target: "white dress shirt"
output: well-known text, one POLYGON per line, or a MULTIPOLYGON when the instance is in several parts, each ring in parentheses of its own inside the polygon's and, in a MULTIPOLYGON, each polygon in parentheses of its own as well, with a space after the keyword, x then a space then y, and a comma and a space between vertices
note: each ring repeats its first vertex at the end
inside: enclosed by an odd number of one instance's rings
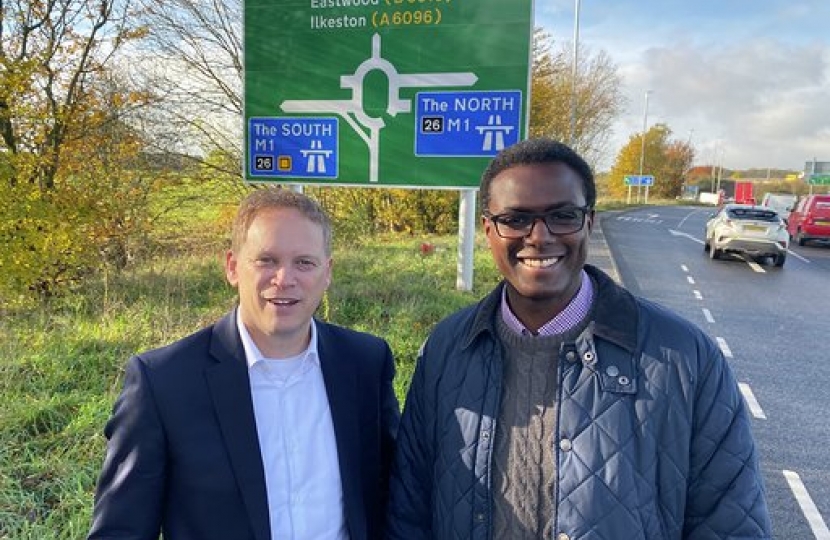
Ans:
POLYGON ((237 321, 248 364, 255 418, 265 474, 272 540, 348 540, 343 507, 343 497, 334 430, 317 350, 317 330, 312 320, 310 346, 300 355, 285 359, 264 358, 243 325, 237 309, 237 321))

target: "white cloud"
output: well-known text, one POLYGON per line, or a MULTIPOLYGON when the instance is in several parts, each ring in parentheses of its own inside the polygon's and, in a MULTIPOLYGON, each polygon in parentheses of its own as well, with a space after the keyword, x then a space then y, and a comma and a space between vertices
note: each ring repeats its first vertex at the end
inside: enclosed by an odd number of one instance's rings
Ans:
MULTIPOLYGON (((610 165, 618 151, 631 135, 642 131, 645 91, 650 89, 648 123, 663 122, 673 130, 675 138, 691 139, 698 149, 698 163, 711 162, 718 154, 728 168, 773 167, 800 169, 812 156, 830 162, 830 45, 824 23, 830 16, 830 3, 825 0, 768 0, 764 9, 740 9, 734 3, 706 0, 693 3, 668 0, 661 2, 633 2, 622 0, 612 3, 582 2, 580 38, 593 50, 606 50, 619 67, 629 108, 617 121, 606 166, 610 165)), ((550 31, 560 43, 571 40, 574 0, 554 0, 537 12, 537 22, 550 31)))

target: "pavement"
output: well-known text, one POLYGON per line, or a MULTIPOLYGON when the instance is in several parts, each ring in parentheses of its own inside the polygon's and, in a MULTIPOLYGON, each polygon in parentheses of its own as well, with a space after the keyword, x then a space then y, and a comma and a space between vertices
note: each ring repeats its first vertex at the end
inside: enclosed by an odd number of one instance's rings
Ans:
POLYGON ((622 284, 619 272, 610 249, 607 245, 603 231, 603 222, 605 218, 610 217, 597 214, 597 219, 593 230, 589 239, 589 248, 587 262, 599 268, 605 272, 619 284, 622 284))

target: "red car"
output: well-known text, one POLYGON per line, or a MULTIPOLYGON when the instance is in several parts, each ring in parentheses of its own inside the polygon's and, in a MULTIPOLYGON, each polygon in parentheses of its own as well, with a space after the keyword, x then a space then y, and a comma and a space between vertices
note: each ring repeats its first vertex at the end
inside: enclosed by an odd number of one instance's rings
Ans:
POLYGON ((830 194, 825 195, 811 195, 801 198, 793 209, 788 218, 787 230, 792 240, 802 247, 808 240, 830 240, 830 194))

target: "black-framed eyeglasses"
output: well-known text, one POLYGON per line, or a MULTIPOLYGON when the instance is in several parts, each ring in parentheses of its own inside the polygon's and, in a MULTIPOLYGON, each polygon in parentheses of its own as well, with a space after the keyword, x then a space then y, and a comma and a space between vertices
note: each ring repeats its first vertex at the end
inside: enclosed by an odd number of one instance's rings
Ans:
POLYGON ((573 206, 558 208, 544 213, 518 212, 510 212, 493 215, 485 210, 484 217, 490 220, 494 225, 497 233, 500 237, 512 239, 524 238, 530 235, 537 220, 542 220, 551 235, 564 235, 576 233, 584 227, 586 218, 591 209, 588 205, 581 207, 573 206))

